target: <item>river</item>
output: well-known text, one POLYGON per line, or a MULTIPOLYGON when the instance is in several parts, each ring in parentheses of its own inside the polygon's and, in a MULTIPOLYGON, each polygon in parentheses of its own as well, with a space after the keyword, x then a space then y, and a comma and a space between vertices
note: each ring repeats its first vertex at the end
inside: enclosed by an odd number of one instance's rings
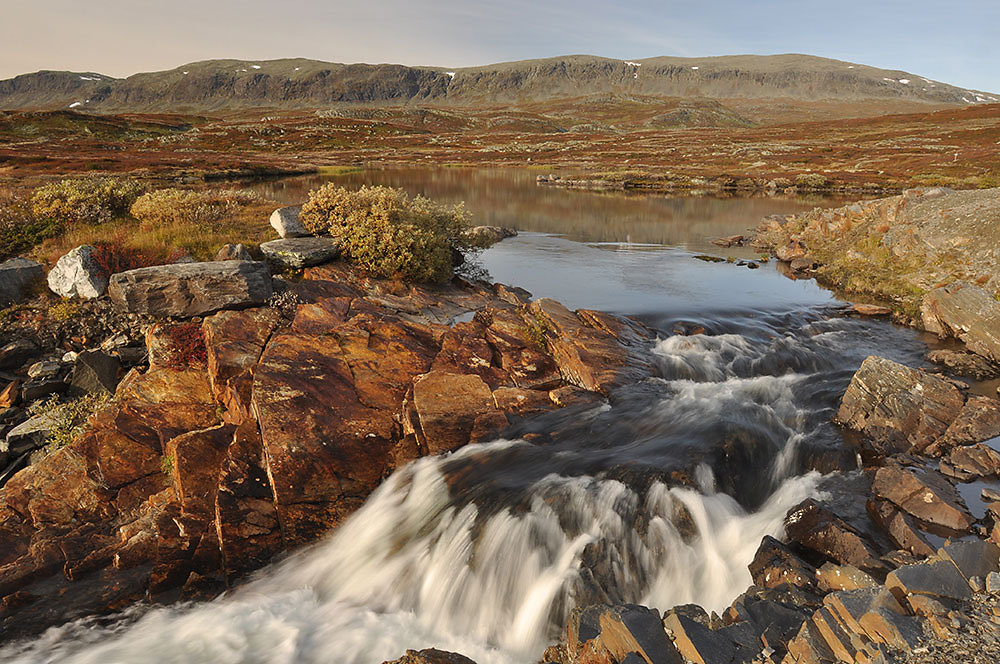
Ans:
MULTIPOLYGON (((572 607, 595 602, 639 602, 662 610, 691 601, 720 612, 752 582, 747 567, 764 535, 780 536, 784 513, 806 497, 829 493, 849 500, 854 454, 830 420, 854 371, 869 353, 919 366, 926 345, 918 334, 883 321, 846 317, 841 303, 810 281, 789 280, 770 262, 751 270, 737 261, 756 258, 749 249, 718 249, 709 239, 743 232, 765 215, 811 209, 816 201, 690 198, 578 192, 538 188, 530 171, 446 170, 361 172, 336 179, 351 186, 383 182, 447 202, 465 200, 477 224, 515 226, 521 233, 482 253, 477 262, 492 278, 568 304, 635 316, 657 330, 660 338, 648 351, 657 375, 619 390, 606 404, 570 413, 552 413, 524 423, 503 440, 467 447, 449 456, 421 459, 395 472, 345 524, 326 539, 263 570, 237 589, 211 602, 133 609, 117 617, 77 621, 0 651, 2 662, 346 663, 373 664, 400 657, 407 648, 436 647, 460 652, 481 663, 527 664, 538 660, 544 647, 558 638, 572 607), (707 263, 693 258, 699 252, 733 257, 735 262, 707 263)), ((328 178, 300 178, 254 185, 263 193, 291 204, 328 178)))

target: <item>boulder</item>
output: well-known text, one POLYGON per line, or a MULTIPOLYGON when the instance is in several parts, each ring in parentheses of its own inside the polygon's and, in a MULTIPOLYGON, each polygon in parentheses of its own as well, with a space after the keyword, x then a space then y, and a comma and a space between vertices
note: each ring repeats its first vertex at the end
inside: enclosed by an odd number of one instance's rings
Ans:
POLYGON ((883 530, 895 545, 915 556, 924 557, 933 555, 934 549, 911 516, 897 507, 890 501, 882 499, 872 499, 867 502, 867 510, 873 522, 883 530))
POLYGON ((835 421, 847 427, 861 432, 867 437, 876 451, 884 454, 896 451, 921 451, 943 435, 964 405, 965 397, 957 387, 949 381, 877 356, 868 356, 854 376, 844 396, 835 421))
POLYGON ((477 375, 432 371, 416 378, 413 384, 413 404, 417 417, 413 425, 418 442, 432 455, 450 451, 498 432, 507 426, 507 420, 503 413, 498 409, 489 386, 477 375))
POLYGON ((736 648, 730 640, 722 638, 707 626, 694 619, 681 607, 675 607, 664 614, 663 626, 672 636, 674 649, 686 660, 699 664, 714 664, 718 662, 730 662, 736 652, 736 648))
POLYGON ((1000 476, 1000 453, 992 447, 983 443, 977 445, 954 447, 946 457, 939 462, 939 471, 963 481, 979 478, 1000 476))
POLYGON ((579 661, 599 661, 624 662, 629 655, 636 655, 639 659, 635 661, 647 664, 680 664, 681 660, 677 651, 668 638, 658 613, 653 609, 641 606, 626 604, 622 605, 595 605, 573 611, 569 619, 567 647, 572 659, 579 661))
POLYGON ((114 394, 118 383, 122 365, 118 359, 99 350, 82 351, 77 357, 75 362, 69 391, 71 396, 77 396, 85 394, 114 394))
POLYGON ((260 245, 260 249, 267 260, 287 269, 299 269, 319 265, 333 260, 340 255, 340 243, 338 239, 326 237, 296 237, 265 242, 260 245))
POLYGON ((99 265, 94 256, 96 249, 89 245, 81 245, 60 258, 47 276, 48 286, 55 293, 63 297, 78 297, 86 299, 98 298, 106 292, 109 284, 109 276, 104 269, 99 265))
POLYGON ((401 658, 382 664, 475 664, 474 661, 463 655, 433 648, 418 651, 408 650, 401 658))
POLYGON ((265 263, 248 261, 218 261, 210 262, 147 267, 116 274, 112 277, 109 293, 117 308, 134 313, 157 316, 191 317, 226 309, 235 309, 264 304, 272 293, 270 272, 265 263))
POLYGON ((0 442, 0 452, 8 453, 15 456, 27 451, 38 449, 44 446, 49 436, 62 425, 67 405, 62 405, 51 410, 31 417, 9 431, 4 441, 0 442))
POLYGON ((1000 547, 991 542, 976 539, 974 540, 950 542, 940 549, 937 555, 941 560, 950 561, 968 582, 977 577, 984 579, 990 574, 1000 572, 1000 547))
POLYGON ((19 339, 0 347, 0 370, 7 369, 17 369, 23 366, 25 362, 34 357, 39 353, 39 348, 34 342, 27 339, 19 339))
POLYGON ((818 553, 842 565, 851 565, 870 572, 884 571, 884 567, 874 546, 867 538, 827 509, 823 508, 812 499, 807 499, 789 511, 785 519, 785 530, 789 540, 818 553))
POLYGON ((1000 365, 994 363, 982 356, 968 352, 949 350, 935 350, 927 353, 926 360, 944 366, 958 375, 976 380, 989 380, 1000 377, 1000 365))
POLYGON ((252 256, 243 244, 227 244, 220 248, 214 258, 214 261, 228 261, 232 260, 241 261, 253 261, 252 256))
POLYGON ((754 585, 763 588, 772 588, 786 584, 815 590, 815 582, 816 568, 802 560, 788 549, 784 544, 769 536, 765 536, 762 541, 749 568, 754 585))
POLYGON ((836 565, 827 561, 818 569, 816 575, 819 589, 823 591, 843 591, 874 587, 878 585, 875 579, 870 575, 851 565, 836 565))
POLYGON ((470 240, 479 246, 483 247, 487 247, 509 237, 513 237, 517 235, 517 231, 515 229, 496 226, 476 226, 467 230, 466 234, 470 240))
POLYGON ((961 281, 933 290, 925 296, 921 305, 921 315, 925 329, 942 337, 956 337, 965 343, 968 349, 991 360, 995 363, 1000 363, 1000 303, 982 288, 961 281))
POLYGON ((944 476, 934 470, 893 467, 884 467, 877 470, 872 487, 873 495, 887 499, 909 514, 924 522, 941 526, 959 532, 967 531, 974 520, 955 488, 944 476))
POLYGON ((778 259, 785 262, 790 262, 797 259, 801 259, 806 257, 808 250, 805 244, 798 240, 791 240, 788 243, 777 248, 775 254, 778 259))
POLYGON ((44 275, 42 264, 23 258, 13 258, 0 263, 0 307, 6 306, 13 302, 20 302, 25 298, 28 288, 36 281, 41 279, 44 275))
POLYGON ((967 581, 950 561, 932 561, 899 567, 888 574, 885 585, 902 603, 908 595, 920 594, 938 598, 958 600, 970 599, 972 593, 967 581))
POLYGON ((299 219, 302 206, 288 206, 277 209, 273 212, 270 218, 270 224, 275 230, 281 238, 290 238, 307 237, 312 235, 299 219))

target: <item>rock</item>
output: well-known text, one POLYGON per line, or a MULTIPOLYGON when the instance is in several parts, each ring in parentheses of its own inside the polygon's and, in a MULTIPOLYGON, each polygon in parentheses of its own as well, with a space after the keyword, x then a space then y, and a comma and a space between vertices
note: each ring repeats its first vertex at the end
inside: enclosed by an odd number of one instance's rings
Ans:
POLYGON ((450 451, 498 432, 508 425, 506 418, 498 409, 488 386, 478 375, 446 373, 441 371, 433 371, 415 379, 413 385, 413 403, 418 418, 414 427, 418 442, 432 455, 450 451))
POLYGON ((900 567, 887 575, 885 586, 902 602, 908 595, 915 594, 929 595, 936 598, 963 600, 970 598, 972 594, 968 583, 951 562, 943 561, 934 561, 900 567))
POLYGON ((15 379, 8 384, 0 393, 0 409, 4 409, 17 405, 20 401, 20 390, 22 382, 20 379, 15 379))
POLYGON ((816 569, 796 556, 782 543, 770 536, 765 536, 762 541, 749 568, 754 585, 764 588, 772 588, 785 584, 815 590, 815 581, 816 569))
POLYGON ((747 238, 743 235, 733 235, 717 238, 712 240, 712 244, 723 247, 742 246, 747 238))
POLYGON ((939 462, 939 469, 942 473, 965 481, 978 478, 1000 476, 1000 453, 988 445, 980 443, 976 445, 956 447, 951 450, 947 457, 939 462))
POLYGON ((881 499, 874 499, 867 502, 867 510, 873 522, 881 528, 889 537, 895 545, 915 556, 926 557, 934 554, 934 549, 920 530, 912 517, 898 508, 889 501, 881 499))
POLYGON ((270 273, 265 263, 246 261, 222 261, 141 268, 113 275, 109 292, 112 300, 119 309, 134 313, 158 316, 192 317, 225 309, 236 309, 263 304, 272 294, 270 273))
POLYGON ((992 572, 987 575, 985 582, 985 587, 987 592, 995 595, 1000 594, 1000 573, 992 572))
POLYGON ((58 375, 62 367, 58 361, 50 360, 44 360, 35 363, 30 366, 27 372, 28 377, 31 379, 43 380, 51 378, 58 375))
POLYGON ((21 388, 21 397, 23 401, 30 402, 53 394, 65 392, 67 386, 65 382, 58 378, 41 378, 30 380, 24 383, 21 388))
MULTIPOLYGON (((902 617, 906 612, 890 591, 881 586, 846 591, 831 592, 824 599, 824 604, 839 618, 839 622, 851 633, 864 635, 866 631, 861 623, 865 615, 874 611, 884 610, 902 617)), ((880 640, 877 636, 868 635, 875 640, 880 640)))
POLYGON ((515 229, 496 226, 477 226, 469 229, 466 232, 467 237, 478 246, 483 247, 488 247, 506 238, 516 236, 517 232, 515 229))
POLYGON ((835 591, 848 591, 874 587, 878 585, 875 579, 870 575, 851 565, 836 565, 827 561, 818 569, 816 574, 819 589, 826 592, 835 591))
POLYGON ((234 260, 239 261, 253 261, 252 256, 243 244, 227 244, 219 249, 213 260, 217 262, 234 260))
POLYGON ((815 261, 806 257, 792 259, 789 263, 790 269, 795 272, 806 272, 815 269, 816 265, 817 265, 815 261))
POLYGON ((17 369, 23 366, 26 361, 36 356, 39 350, 35 343, 27 339, 18 339, 0 348, 0 370, 5 369, 17 369))
POLYGON ((13 258, 0 263, 0 307, 4 307, 14 302, 20 302, 26 297, 28 288, 35 282, 44 276, 43 266, 39 263, 23 258, 13 258))
POLYGON ((963 341, 970 350, 989 359, 995 363, 1000 363, 1000 303, 983 289, 963 282, 957 282, 934 290, 924 296, 921 306, 921 314, 925 329, 942 337, 954 336, 963 341))
POLYGON ((981 356, 973 353, 949 350, 935 350, 928 353, 926 357, 928 361, 944 366, 959 375, 977 380, 989 380, 1000 377, 1000 366, 981 356))
POLYGON ((785 530, 789 540, 844 565, 852 565, 866 571, 876 572, 884 571, 884 567, 873 544, 860 533, 831 512, 817 504, 813 499, 807 499, 789 511, 785 519, 785 530))
POLYGON ((887 316, 892 314, 892 310, 888 307, 862 303, 856 303, 851 305, 851 311, 863 316, 887 316))
POLYGON ((1000 401, 989 397, 974 395, 969 397, 965 404, 940 439, 925 449, 926 453, 933 456, 939 456, 947 449, 954 446, 981 442, 1000 435, 1000 401))
POLYGON ((938 550, 938 558, 952 563, 967 581, 971 581, 975 577, 985 578, 991 573, 1000 572, 1000 547, 990 542, 976 539, 975 540, 951 542, 938 550))
POLYGON ((385 662, 382 664, 475 664, 475 662, 461 654, 431 648, 418 651, 412 650, 407 650, 404 656, 396 660, 389 662, 385 662))
POLYGON ((121 370, 121 364, 118 359, 99 350, 88 350, 79 354, 74 365, 69 391, 71 396, 78 396, 86 394, 114 394, 118 383, 121 370))
POLYGON ((302 206, 288 206, 277 209, 273 212, 270 218, 270 224, 278 233, 281 238, 290 238, 307 237, 311 234, 302 223, 299 218, 302 206))
POLYGON ((260 249, 267 260, 287 269, 299 269, 322 264, 333 260, 340 255, 340 243, 338 239, 325 237, 298 237, 271 241, 260 244, 260 249))
POLYGON ((27 451, 43 447, 51 433, 61 426, 62 416, 68 406, 64 405, 47 412, 36 415, 26 420, 9 431, 4 441, 0 443, 0 451, 9 453, 15 456, 27 451))
POLYGON ((47 276, 48 286, 55 293, 63 297, 80 297, 86 299, 98 298, 104 294, 109 284, 109 276, 94 258, 96 250, 92 245, 81 245, 60 258, 47 276))
POLYGON ((672 635, 674 648, 686 659, 697 664, 714 664, 718 662, 730 662, 736 652, 734 645, 727 639, 720 638, 706 626, 694 620, 676 608, 666 612, 663 621, 663 627, 672 635))
POLYGON ((955 488, 939 473, 934 470, 891 467, 884 467, 877 470, 872 487, 873 494, 889 500, 904 511, 926 523, 939 525, 954 531, 966 532, 974 520, 955 488))
POLYGON ((801 259, 806 257, 808 249, 801 241, 796 240, 792 240, 777 249, 775 253, 778 259, 785 262, 790 262, 797 259, 801 259))
POLYGON ((865 434, 877 451, 884 454, 896 451, 921 451, 943 435, 964 405, 965 398, 957 387, 948 381, 877 356, 869 356, 854 375, 843 399, 834 421, 865 434))
POLYGON ((573 611, 569 620, 567 646, 571 659, 582 662, 610 661, 624 663, 630 655, 638 656, 637 663, 654 664, 681 664, 680 657, 664 631, 659 615, 655 610, 640 606, 626 604, 622 605, 595 605, 573 611))

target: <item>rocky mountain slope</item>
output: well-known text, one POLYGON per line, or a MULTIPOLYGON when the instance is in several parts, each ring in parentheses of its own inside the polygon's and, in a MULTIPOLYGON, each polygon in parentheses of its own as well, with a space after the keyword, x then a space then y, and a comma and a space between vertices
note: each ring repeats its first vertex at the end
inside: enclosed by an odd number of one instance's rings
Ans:
POLYGON ((677 98, 831 100, 892 100, 917 104, 964 105, 999 101, 993 94, 959 88, 905 72, 804 55, 793 54, 768 56, 745 55, 702 58, 661 57, 630 61, 580 55, 454 69, 383 64, 340 64, 301 59, 261 61, 217 60, 188 64, 169 71, 140 73, 121 80, 95 73, 43 71, 0 81, 0 109, 83 108, 106 112, 141 111, 198 111, 247 108, 311 108, 342 104, 431 104, 461 106, 524 103, 601 94, 642 95, 677 98))

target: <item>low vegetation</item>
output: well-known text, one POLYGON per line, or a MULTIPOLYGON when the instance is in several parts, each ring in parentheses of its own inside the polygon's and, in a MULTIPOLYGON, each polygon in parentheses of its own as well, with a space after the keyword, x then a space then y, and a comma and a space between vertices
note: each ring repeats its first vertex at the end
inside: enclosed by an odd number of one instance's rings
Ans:
POLYGON ((32 211, 35 217, 40 220, 50 220, 68 226, 75 224, 102 224, 124 216, 128 213, 130 208, 143 192, 145 187, 140 181, 131 178, 107 177, 105 178, 85 178, 67 179, 38 188, 31 199, 32 211))
POLYGON ((32 212, 30 200, 23 191, 3 187, 0 191, 0 262, 31 249, 47 239, 57 236, 64 229, 59 222, 51 219, 37 219, 32 212))
POLYGON ((73 442, 86 427, 87 421, 95 414, 106 407, 110 402, 111 396, 105 393, 85 395, 66 402, 61 402, 58 396, 54 396, 44 401, 37 402, 29 408, 29 413, 34 416, 43 416, 49 420, 49 431, 45 441, 47 448, 51 450, 57 450, 73 442))
POLYGON ((457 255, 478 248, 465 232, 469 229, 469 215, 461 204, 451 207, 441 205, 421 196, 411 198, 402 190, 382 186, 366 187, 353 191, 329 183, 310 193, 309 201, 303 207, 300 219, 313 233, 328 233, 341 239, 344 253, 365 271, 373 276, 424 282, 443 282, 452 276, 457 255))

